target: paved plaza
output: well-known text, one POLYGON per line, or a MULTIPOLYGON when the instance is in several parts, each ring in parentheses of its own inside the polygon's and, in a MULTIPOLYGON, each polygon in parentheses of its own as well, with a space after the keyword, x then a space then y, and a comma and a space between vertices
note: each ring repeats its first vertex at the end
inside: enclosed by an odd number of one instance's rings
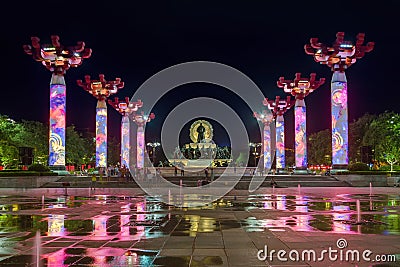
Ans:
POLYGON ((393 187, 362 188, 348 187, 293 187, 289 188, 263 188, 253 193, 243 190, 235 190, 218 200, 202 207, 187 208, 163 203, 158 196, 146 196, 139 188, 98 188, 94 191, 87 188, 69 188, 66 196, 63 188, 17 189, 0 189, 0 266, 172 266, 311 266, 400 266, 400 189, 393 187), (337 258, 334 262, 322 250, 337 250, 337 258), (360 259, 351 258, 347 250, 358 250, 360 259), (369 263, 362 258, 362 252, 370 249, 369 263), (375 261, 377 255, 393 261, 384 263, 375 261), (278 250, 286 251, 286 255, 278 254, 278 250), (304 252, 314 250, 316 257, 311 253, 304 252))

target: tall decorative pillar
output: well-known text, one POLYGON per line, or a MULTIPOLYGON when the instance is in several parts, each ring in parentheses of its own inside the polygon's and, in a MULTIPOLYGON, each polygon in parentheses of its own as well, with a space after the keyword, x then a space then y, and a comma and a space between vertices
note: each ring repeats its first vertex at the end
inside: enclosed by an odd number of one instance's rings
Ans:
POLYGON ((318 81, 316 81, 316 74, 311 72, 310 78, 302 78, 300 73, 295 73, 295 80, 285 80, 284 77, 280 77, 277 83, 277 87, 283 88, 286 93, 289 93, 294 96, 296 100, 294 109, 295 117, 295 161, 296 169, 300 169, 303 170, 307 169, 308 164, 307 159, 307 148, 306 125, 306 105, 304 100, 307 95, 315 90, 319 87, 326 81, 323 77, 318 81))
POLYGON ((263 124, 262 146, 263 156, 263 166, 264 170, 266 170, 270 169, 272 164, 271 149, 271 132, 270 125, 273 120, 273 115, 271 112, 267 112, 267 110, 263 110, 261 114, 254 112, 253 116, 260 122, 263 124))
POLYGON ((331 108, 332 130, 332 169, 347 169, 348 163, 348 118, 347 95, 347 80, 345 74, 345 70, 355 63, 357 59, 364 57, 365 53, 373 50, 374 46, 374 42, 369 42, 363 46, 365 34, 360 32, 356 37, 355 45, 353 42, 344 40, 344 32, 337 32, 335 41, 331 47, 318 42, 318 38, 311 38, 310 43, 304 46, 306 54, 313 56, 315 61, 330 67, 333 72, 331 84, 331 108))
POLYGON ((139 170, 140 169, 144 168, 144 159, 145 143, 145 139, 144 128, 147 122, 150 122, 153 118, 154 120, 155 116, 154 113, 150 113, 150 115, 146 115, 145 116, 143 112, 139 114, 135 114, 133 117, 133 121, 138 125, 136 137, 137 139, 137 146, 136 157, 137 157, 136 162, 136 166, 139 170))
POLYGON ((112 106, 122 115, 121 124, 121 162, 121 167, 125 166, 129 169, 130 159, 130 151, 131 147, 130 140, 130 124, 129 117, 133 114, 137 112, 140 107, 144 106, 140 99, 136 102, 130 102, 128 97, 125 97, 124 101, 120 101, 118 97, 114 97, 114 101, 108 99, 108 103, 112 106))
POLYGON ((49 166, 65 166, 66 161, 65 158, 65 137, 66 105, 66 86, 64 78, 66 71, 71 67, 77 67, 82 64, 84 58, 89 58, 91 55, 91 49, 85 47, 85 42, 78 42, 76 46, 65 47, 59 43, 59 36, 54 35, 50 37, 53 43, 41 45, 38 37, 31 37, 32 45, 24 45, 23 48, 25 53, 33 56, 33 59, 42 63, 52 74, 50 85, 50 109, 49 132, 49 157, 48 162, 49 166))
POLYGON ((93 95, 97 99, 96 114, 96 167, 101 168, 107 168, 107 109, 106 100, 109 96, 118 92, 118 90, 124 88, 124 84, 119 77, 114 81, 106 81, 103 74, 99 74, 99 80, 91 80, 90 76, 88 75, 85 76, 85 81, 77 80, 77 84, 83 88, 86 91, 93 95))
POLYGON ((269 101, 267 97, 262 103, 269 108, 272 112, 274 119, 275 117, 276 137, 276 170, 283 169, 286 167, 285 154, 285 131, 284 118, 283 116, 285 112, 293 106, 293 102, 290 98, 290 96, 283 100, 280 99, 280 96, 276 96, 276 100, 270 100, 269 101))

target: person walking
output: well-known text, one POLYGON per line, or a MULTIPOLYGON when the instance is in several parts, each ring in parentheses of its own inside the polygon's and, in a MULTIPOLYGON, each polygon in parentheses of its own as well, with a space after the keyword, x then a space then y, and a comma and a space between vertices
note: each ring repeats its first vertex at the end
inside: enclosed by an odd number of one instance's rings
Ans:
POLYGON ((271 176, 271 180, 270 183, 271 187, 276 186, 277 186, 277 182, 275 181, 275 177, 273 176, 271 176))
POLYGON ((181 164, 181 176, 184 176, 184 164, 181 164))
POLYGON ((91 190, 95 190, 96 188, 96 183, 97 179, 95 174, 93 174, 91 180, 91 190))

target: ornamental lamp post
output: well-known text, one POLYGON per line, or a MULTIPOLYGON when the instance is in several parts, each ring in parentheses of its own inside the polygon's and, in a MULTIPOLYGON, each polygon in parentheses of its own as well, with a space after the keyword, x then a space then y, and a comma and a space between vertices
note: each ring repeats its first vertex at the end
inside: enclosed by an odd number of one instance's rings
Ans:
POLYGON ((309 78, 305 78, 301 77, 301 73, 295 73, 295 80, 286 80, 281 76, 277 82, 277 86, 280 88, 283 88, 286 93, 289 93, 294 96, 296 100, 294 109, 295 117, 295 162, 296 170, 306 170, 308 165, 307 158, 307 150, 306 127, 306 112, 305 97, 318 88, 325 82, 325 78, 320 78, 317 82, 315 73, 311 73, 309 78))
POLYGON ((85 42, 79 42, 74 46, 65 46, 60 44, 58 35, 51 35, 51 44, 40 44, 40 39, 37 37, 31 37, 32 45, 23 45, 24 52, 32 56, 34 60, 42 63, 52 74, 50 85, 50 108, 49 131, 49 153, 48 166, 65 166, 65 137, 66 131, 65 127, 66 117, 66 85, 64 77, 66 71, 72 67, 77 67, 81 65, 83 61, 91 56, 92 50, 85 47, 85 42))
POLYGON ((110 95, 115 94, 124 87, 124 84, 119 77, 113 81, 109 81, 105 80, 104 74, 99 74, 99 80, 91 80, 90 76, 86 75, 84 81, 80 80, 77 80, 77 84, 92 95, 97 99, 96 114, 96 167, 101 168, 107 168, 107 109, 106 100, 110 95))
POLYGON ((143 106, 143 101, 139 100, 135 102, 130 102, 128 97, 125 97, 124 101, 122 101, 116 96, 113 101, 109 99, 108 102, 112 107, 122 115, 121 124, 121 167, 126 166, 128 169, 130 166, 130 147, 131 149, 130 140, 130 124, 129 117, 136 112, 143 106))
POLYGON ((365 53, 372 51, 374 47, 374 42, 369 42, 364 46, 365 33, 359 33, 356 37, 356 42, 344 41, 344 32, 337 32, 335 41, 331 46, 318 42, 318 38, 310 38, 310 44, 304 45, 305 53, 314 57, 315 61, 327 66, 331 68, 333 74, 331 82, 331 116, 332 120, 331 124, 332 130, 332 169, 347 169, 349 161, 348 154, 348 99, 347 80, 345 71, 359 59, 365 56, 365 53))

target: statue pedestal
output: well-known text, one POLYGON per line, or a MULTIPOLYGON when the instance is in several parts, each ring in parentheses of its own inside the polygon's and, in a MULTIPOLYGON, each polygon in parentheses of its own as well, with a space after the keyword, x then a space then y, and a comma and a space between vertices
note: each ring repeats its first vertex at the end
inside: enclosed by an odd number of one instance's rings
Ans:
POLYGON ((191 148, 196 149, 198 147, 199 149, 206 148, 214 148, 212 149, 216 148, 216 144, 212 143, 208 143, 208 142, 206 143, 195 143, 185 144, 185 148, 191 148))
POLYGON ((194 167, 199 168, 197 167, 205 168, 209 166, 211 167, 214 160, 212 159, 199 159, 195 160, 188 160, 187 163, 186 167, 190 168, 192 167, 194 167))

